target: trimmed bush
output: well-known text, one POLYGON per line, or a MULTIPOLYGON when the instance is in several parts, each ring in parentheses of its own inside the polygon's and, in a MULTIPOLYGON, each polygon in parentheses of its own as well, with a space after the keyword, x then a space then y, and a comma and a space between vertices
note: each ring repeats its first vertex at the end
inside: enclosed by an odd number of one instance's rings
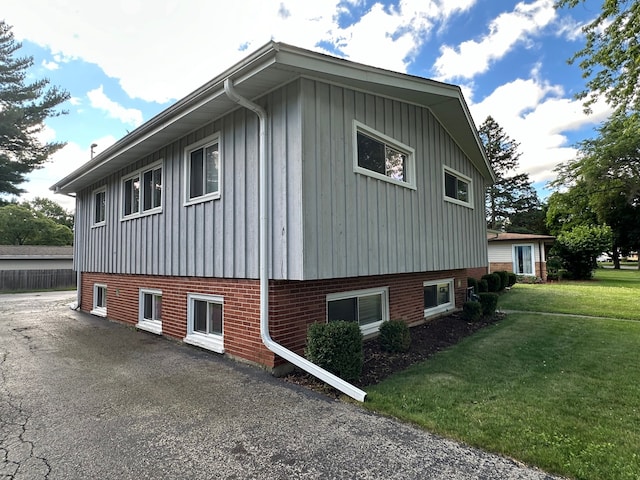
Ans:
POLYGON ((409 327, 404 321, 398 320, 390 320, 382 323, 379 329, 379 337, 378 337, 382 350, 389 352, 408 352, 411 342, 409 327))
POLYGON ((314 323, 308 328, 307 339, 306 357, 312 362, 347 381, 355 381, 361 376, 363 362, 363 338, 358 324, 354 322, 335 321, 327 323, 314 323))
POLYGON ((479 298, 482 308, 482 312, 484 316, 490 317, 494 315, 496 311, 498 302, 498 293, 488 292, 479 294, 479 298))
POLYGON ((488 292, 496 292, 500 291, 501 287, 501 280, 499 275, 495 273, 490 274, 482 275, 482 279, 487 281, 488 285, 488 292))
POLYGON ((478 280, 474 278, 470 277, 467 280, 467 286, 470 287, 474 287, 474 293, 476 293, 477 294, 479 290, 478 280))
POLYGON ((511 287, 516 284, 517 280, 517 276, 516 274, 512 272, 508 272, 508 286, 511 287))
POLYGON ((509 286, 509 273, 506 271, 496 271, 498 272, 494 272, 500 277, 501 283, 501 287, 499 291, 503 290, 509 286))
POLYGON ((467 321, 472 322, 476 322, 480 320, 482 316, 482 306, 479 302, 473 301, 468 301, 463 304, 463 311, 464 317, 467 321))
POLYGON ((478 281, 478 293, 488 292, 489 291, 488 282, 486 279, 482 279, 478 281))

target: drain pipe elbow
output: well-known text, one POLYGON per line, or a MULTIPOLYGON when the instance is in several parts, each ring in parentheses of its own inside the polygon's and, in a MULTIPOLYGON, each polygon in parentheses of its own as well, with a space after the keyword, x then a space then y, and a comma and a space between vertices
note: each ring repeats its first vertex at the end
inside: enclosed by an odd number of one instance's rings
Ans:
POLYGON ((259 122, 259 265, 260 291, 260 326, 261 338, 265 346, 274 353, 358 401, 364 402, 366 396, 365 392, 322 368, 276 342, 271 338, 269 330, 269 313, 268 240, 268 230, 267 207, 268 201, 266 132, 267 120, 267 113, 262 107, 240 95, 235 91, 232 78, 227 78, 224 82, 224 91, 231 100, 252 111, 258 116, 259 122))

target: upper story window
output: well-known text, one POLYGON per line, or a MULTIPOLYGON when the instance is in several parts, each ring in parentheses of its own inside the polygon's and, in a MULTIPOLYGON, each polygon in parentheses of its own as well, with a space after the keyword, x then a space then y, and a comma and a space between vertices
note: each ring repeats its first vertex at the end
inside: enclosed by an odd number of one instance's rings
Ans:
POLYGON ((106 188, 101 188, 103 189, 96 190, 93 195, 93 226, 100 226, 105 224, 106 218, 106 188))
POLYGON ((354 120, 354 171, 386 181, 410 188, 415 189, 415 154, 414 149, 375 130, 370 128, 359 122, 354 120))
POLYGON ((124 178, 122 183, 123 217, 129 217, 161 212, 162 204, 162 164, 159 163, 138 171, 124 178))
POLYGON ((470 178, 448 167, 444 167, 444 184, 445 200, 465 206, 473 208, 472 197, 472 182, 470 178))
POLYGON ((327 322, 336 321, 340 320, 357 322, 359 325, 363 334, 365 335, 377 332, 381 324, 389 318, 388 295, 388 287, 378 288, 332 294, 327 296, 327 322))
POLYGON ((196 203, 202 201, 219 198, 220 196, 220 166, 220 144, 219 135, 215 134, 195 144, 188 146, 185 150, 185 166, 187 183, 186 190, 186 204, 196 203))

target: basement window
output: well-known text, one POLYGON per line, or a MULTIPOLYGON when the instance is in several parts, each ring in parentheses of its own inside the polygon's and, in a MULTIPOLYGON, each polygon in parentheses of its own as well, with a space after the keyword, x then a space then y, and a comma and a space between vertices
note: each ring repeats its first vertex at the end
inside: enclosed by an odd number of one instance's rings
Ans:
POLYGON ((139 289, 139 312, 137 328, 157 334, 162 334, 162 292, 158 290, 139 289))
POLYGON ((327 322, 342 320, 353 322, 357 322, 361 329, 363 336, 377 332, 381 324, 389 318, 388 287, 338 293, 327 295, 327 322))
POLYGON ((455 306, 455 295, 453 283, 453 279, 448 279, 442 280, 424 282, 423 286, 424 300, 424 316, 426 317, 453 309, 455 306))
POLYGON ((220 353, 224 353, 223 328, 223 306, 224 302, 223 297, 215 295, 193 294, 188 294, 188 303, 187 316, 188 320, 187 329, 187 336, 183 339, 187 343, 220 353))
POLYGON ((107 315, 107 286, 103 284, 94 284, 93 289, 93 307, 90 313, 97 316, 106 317, 107 315))

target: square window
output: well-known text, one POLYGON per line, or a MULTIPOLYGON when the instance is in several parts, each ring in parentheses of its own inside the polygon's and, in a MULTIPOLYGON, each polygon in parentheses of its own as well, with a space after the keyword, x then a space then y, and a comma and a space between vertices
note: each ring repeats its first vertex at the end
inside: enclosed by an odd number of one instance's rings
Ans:
POLYGON ((223 315, 223 298, 215 295, 188 294, 188 316, 187 335, 184 339, 185 342, 220 353, 224 353, 223 330, 224 326, 223 315))
POLYGON ((453 283, 453 279, 448 279, 444 280, 441 280, 429 282, 424 282, 423 286, 424 308, 424 313, 425 317, 431 315, 450 310, 454 308, 455 304, 453 283))
POLYGON ((94 192, 93 225, 101 225, 105 223, 106 215, 106 189, 102 189, 94 192))
POLYGON ((187 147, 186 151, 186 175, 188 180, 187 189, 187 203, 192 203, 220 197, 220 150, 219 137, 214 135, 193 146, 187 147))
POLYGON ((327 296, 327 322, 336 321, 340 320, 357 322, 361 328, 363 334, 365 335, 377 332, 381 323, 389 318, 388 305, 388 287, 364 290, 335 294, 331 294, 327 296))
POLYGON ((370 128, 359 122, 354 120, 354 171, 363 174, 396 184, 415 189, 415 170, 414 149, 370 128))
POLYGON ((154 290, 141 289, 139 295, 139 315, 137 327, 141 329, 149 331, 153 333, 160 334, 162 333, 162 291, 154 290))
POLYGON ((465 206, 472 207, 471 198, 471 179, 445 166, 444 171, 444 186, 445 200, 465 206))
POLYGON ((103 284, 94 284, 93 291, 93 307, 90 313, 94 315, 106 317, 107 313, 107 286, 103 284))

